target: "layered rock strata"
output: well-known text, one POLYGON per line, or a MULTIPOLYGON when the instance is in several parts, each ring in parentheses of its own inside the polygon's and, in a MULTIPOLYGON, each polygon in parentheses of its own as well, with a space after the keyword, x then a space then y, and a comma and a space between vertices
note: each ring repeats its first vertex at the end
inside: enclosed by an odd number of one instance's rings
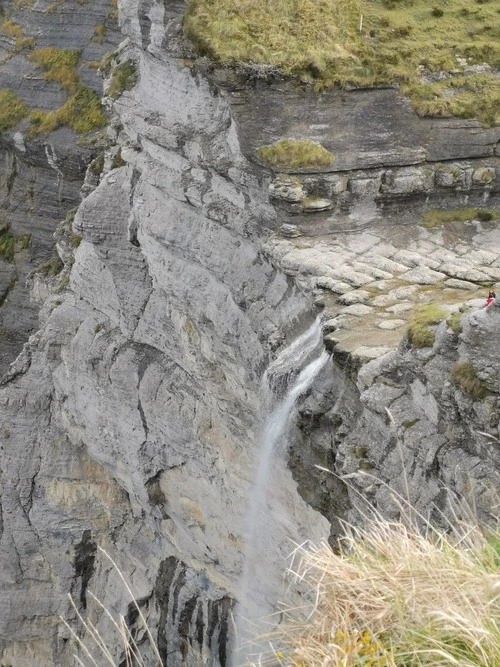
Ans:
MULTIPOLYGON (((168 665, 226 665, 230 659, 233 613, 243 561, 246 510, 259 450, 259 431, 265 407, 259 380, 270 360, 324 308, 327 343, 334 355, 303 402, 290 453, 290 466, 274 469, 267 502, 274 525, 266 536, 271 565, 284 564, 294 542, 338 535, 340 518, 359 520, 369 502, 385 515, 399 516, 407 501, 423 516, 438 520, 449 510, 449 499, 472 497, 482 518, 491 519, 498 464, 498 379, 490 346, 498 336, 498 307, 465 314, 460 334, 441 323, 434 346, 416 352, 403 343, 406 314, 416 304, 437 299, 452 311, 496 281, 500 251, 495 224, 474 219, 457 227, 428 230, 418 225, 421 211, 455 199, 463 205, 494 207, 498 198, 496 150, 498 130, 482 130, 474 122, 417 120, 394 91, 335 93, 315 97, 289 84, 251 79, 259 74, 218 69, 194 59, 179 33, 184 3, 122 3, 121 26, 130 39, 119 55, 138 64, 138 84, 115 101, 111 135, 126 165, 113 168, 113 151, 106 157, 100 182, 78 207, 71 231, 83 239, 75 249, 62 233, 57 244, 66 266, 62 278, 34 285, 38 292, 56 287, 42 307, 40 330, 31 337, 0 386, 1 424, 1 533, 0 654, 3 664, 72 665, 70 632, 58 615, 82 631, 66 595, 72 593, 77 610, 93 619, 117 660, 123 659, 123 646, 93 594, 113 613, 123 614, 143 654, 152 661, 152 648, 140 621, 139 608, 151 626, 162 660, 168 665), (331 170, 277 176, 255 160, 254 146, 296 133, 320 141, 337 155, 331 170), (480 397, 468 395, 452 368, 470 361, 481 385, 480 397), (370 98, 378 115, 371 134, 361 130, 370 98), (118 563, 132 592, 128 591, 101 547, 118 563), (460 138, 443 143, 446 134, 460 138)), ((278 581, 268 593, 272 604, 279 591, 278 581)))

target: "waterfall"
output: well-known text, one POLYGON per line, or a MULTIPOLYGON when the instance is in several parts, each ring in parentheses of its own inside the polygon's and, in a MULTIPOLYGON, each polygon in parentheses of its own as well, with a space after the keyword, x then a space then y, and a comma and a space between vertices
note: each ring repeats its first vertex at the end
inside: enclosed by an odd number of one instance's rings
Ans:
MULTIPOLYGON (((286 440, 294 417, 296 401, 311 385, 315 377, 330 357, 320 346, 322 338, 321 322, 319 317, 309 329, 289 345, 268 368, 263 377, 261 389, 264 405, 269 407, 261 430, 260 445, 253 486, 250 494, 245 536, 244 566, 240 585, 238 606, 236 612, 236 631, 238 648, 233 664, 241 665, 258 649, 254 640, 277 622, 273 617, 280 594, 285 561, 278 552, 279 543, 275 538, 280 517, 275 515, 270 492, 273 485, 277 483, 276 475, 280 468, 286 467, 286 440)), ((294 545, 290 542, 284 547, 291 551, 294 545)))

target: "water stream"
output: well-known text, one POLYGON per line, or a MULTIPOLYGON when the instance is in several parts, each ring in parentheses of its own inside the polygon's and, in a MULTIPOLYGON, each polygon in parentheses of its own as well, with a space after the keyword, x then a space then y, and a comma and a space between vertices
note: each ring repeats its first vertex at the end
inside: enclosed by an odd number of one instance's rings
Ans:
MULTIPOLYGON (((272 615, 275 611, 286 562, 277 553, 279 539, 277 535, 282 533, 279 513, 272 503, 272 486, 278 483, 279 471, 286 466, 286 451, 287 439, 295 414, 296 400, 308 390, 317 374, 330 357, 321 347, 322 333, 321 322, 319 317, 309 329, 284 349, 264 374, 261 388, 263 405, 269 408, 262 427, 254 482, 249 500, 245 539, 244 566, 240 585, 238 606, 236 612, 236 629, 238 648, 234 665, 242 665, 256 649, 255 638, 277 623, 272 615)), ((293 550, 291 541, 288 549, 293 550)))

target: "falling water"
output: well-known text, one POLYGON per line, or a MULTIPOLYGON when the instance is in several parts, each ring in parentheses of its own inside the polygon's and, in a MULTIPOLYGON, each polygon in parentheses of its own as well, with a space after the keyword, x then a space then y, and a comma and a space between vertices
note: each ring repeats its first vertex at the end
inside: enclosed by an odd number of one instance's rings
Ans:
POLYGON ((269 487, 276 481, 271 476, 279 457, 283 458, 286 452, 286 439, 293 420, 295 402, 311 385, 315 377, 328 359, 328 354, 320 349, 321 335, 321 323, 319 317, 310 328, 283 351, 269 367, 263 377, 262 388, 263 404, 270 405, 275 404, 268 413, 261 432, 261 445, 258 455, 255 478, 251 494, 247 519, 243 574, 240 584, 239 601, 236 620, 236 630, 239 648, 234 664, 243 664, 253 650, 245 647, 246 643, 267 629, 258 622, 266 614, 276 610, 276 596, 285 562, 273 563, 273 553, 269 553, 277 517, 272 515, 275 508, 269 505, 270 498, 269 487), (276 393, 283 384, 283 377, 287 382, 286 391, 277 397, 276 393), (297 370, 306 362, 306 366, 297 374, 297 370))

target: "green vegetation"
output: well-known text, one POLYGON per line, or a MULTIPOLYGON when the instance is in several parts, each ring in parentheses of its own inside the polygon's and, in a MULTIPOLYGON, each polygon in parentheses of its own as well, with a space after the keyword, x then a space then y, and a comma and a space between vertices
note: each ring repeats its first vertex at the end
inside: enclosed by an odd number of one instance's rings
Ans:
POLYGON ((446 316, 446 312, 433 303, 418 306, 412 313, 409 319, 408 331, 407 332, 409 342, 416 348, 432 347, 435 341, 435 332, 429 327, 439 324, 446 316))
POLYGON ((500 66, 499 12, 500 0, 476 3, 465 0, 447 0, 429 8, 428 0, 267 0, 260 2, 249 0, 190 0, 184 24, 185 35, 193 41, 199 52, 223 63, 236 64, 243 62, 273 65, 286 74, 296 76, 320 89, 337 84, 344 86, 365 86, 398 84, 419 115, 477 117, 486 125, 500 124, 500 77, 489 71, 465 71, 468 65, 487 63, 494 69, 500 66), (435 72, 446 72, 445 76, 433 78, 435 72))
POLYGON ((104 24, 99 24, 95 26, 94 33, 93 38, 92 36, 92 41, 100 44, 104 42, 106 38, 106 29, 104 24))
POLYGON ((120 147, 114 156, 111 165, 111 169, 114 169, 119 168, 126 165, 126 163, 123 159, 121 153, 121 149, 120 147))
POLYGON ((75 69, 78 65, 80 61, 80 51, 76 50, 64 49, 52 47, 37 49, 28 58, 45 71, 44 78, 50 81, 57 81, 63 87, 69 91, 73 91, 79 85, 79 77, 75 69))
POLYGON ((404 420, 402 423, 403 428, 407 429, 412 428, 415 424, 419 422, 421 420, 418 418, 414 418, 416 419, 408 420, 404 420))
POLYGON ((40 274, 46 277, 54 277, 60 273, 64 267, 64 265, 61 259, 55 250, 50 259, 43 262, 39 265, 35 271, 40 274))
POLYGON ((14 126, 23 118, 28 114, 28 107, 10 90, 0 88, 0 133, 14 126))
POLYGON ((325 665, 355 667, 490 667, 500 665, 500 609, 496 592, 500 586, 499 560, 500 532, 471 525, 455 529, 451 527, 443 534, 427 524, 423 535, 413 528, 414 520, 403 524, 370 518, 367 528, 346 527, 335 552, 325 543, 319 546, 304 545, 294 553, 293 575, 303 591, 306 584, 308 592, 298 607, 290 610, 274 636, 265 636, 266 646, 271 646, 269 654, 262 655, 260 664, 276 664, 297 667, 320 667, 325 665))
POLYGON ((273 144, 262 146, 257 149, 257 154, 261 160, 272 166, 284 168, 316 167, 327 166, 331 165, 334 160, 333 154, 328 151, 319 144, 308 140, 282 139, 273 144))
POLYGON ((38 49, 31 54, 30 59, 45 71, 44 77, 48 80, 56 81, 71 94, 61 107, 51 111, 35 110, 29 115, 32 126, 30 132, 31 136, 42 133, 47 134, 62 126, 69 127, 78 133, 87 133, 106 125, 107 119, 104 113, 97 93, 82 84, 76 69, 80 61, 80 51, 48 47, 44 49, 38 49))
POLYGON ((110 83, 108 88, 107 93, 112 99, 117 99, 124 91, 129 90, 134 86, 137 80, 137 71, 135 63, 131 60, 127 60, 114 68, 112 74, 110 83))
POLYGON ((447 323, 457 337, 462 331, 461 319, 464 313, 459 311, 454 313, 447 319, 447 323))
POLYGON ((81 87, 77 92, 70 96, 60 108, 48 112, 40 110, 33 111, 30 115, 32 127, 29 133, 33 136, 40 133, 49 133, 62 126, 67 126, 79 133, 86 133, 107 125, 107 119, 102 109, 99 97, 96 92, 85 87, 81 87))
POLYGON ((482 381, 478 378, 477 373, 473 365, 470 361, 456 363, 452 368, 450 378, 453 384, 460 388, 466 394, 475 399, 484 399, 489 393, 482 381))
POLYGON ((29 246, 31 238, 31 234, 24 234, 20 236, 17 236, 11 232, 10 225, 7 221, 0 223, 0 256, 7 262, 12 262, 16 251, 27 249, 29 246))
POLYGON ((425 211, 422 215, 422 226, 428 228, 433 228, 445 224, 459 222, 461 223, 476 219, 483 221, 500 220, 500 210, 492 209, 463 208, 461 209, 432 209, 425 211))
POLYGON ((14 40, 15 50, 18 52, 26 48, 33 48, 36 41, 34 37, 25 37, 21 25, 17 23, 8 16, 6 16, 1 23, 0 26, 1 31, 8 37, 14 40))
POLYGON ((90 171, 96 176, 100 176, 104 168, 105 156, 104 151, 101 151, 92 161, 89 166, 90 171))
POLYGON ((10 225, 7 223, 2 223, 0 226, 0 255, 5 261, 9 262, 13 261, 17 240, 16 236, 11 233, 10 229, 10 225))

